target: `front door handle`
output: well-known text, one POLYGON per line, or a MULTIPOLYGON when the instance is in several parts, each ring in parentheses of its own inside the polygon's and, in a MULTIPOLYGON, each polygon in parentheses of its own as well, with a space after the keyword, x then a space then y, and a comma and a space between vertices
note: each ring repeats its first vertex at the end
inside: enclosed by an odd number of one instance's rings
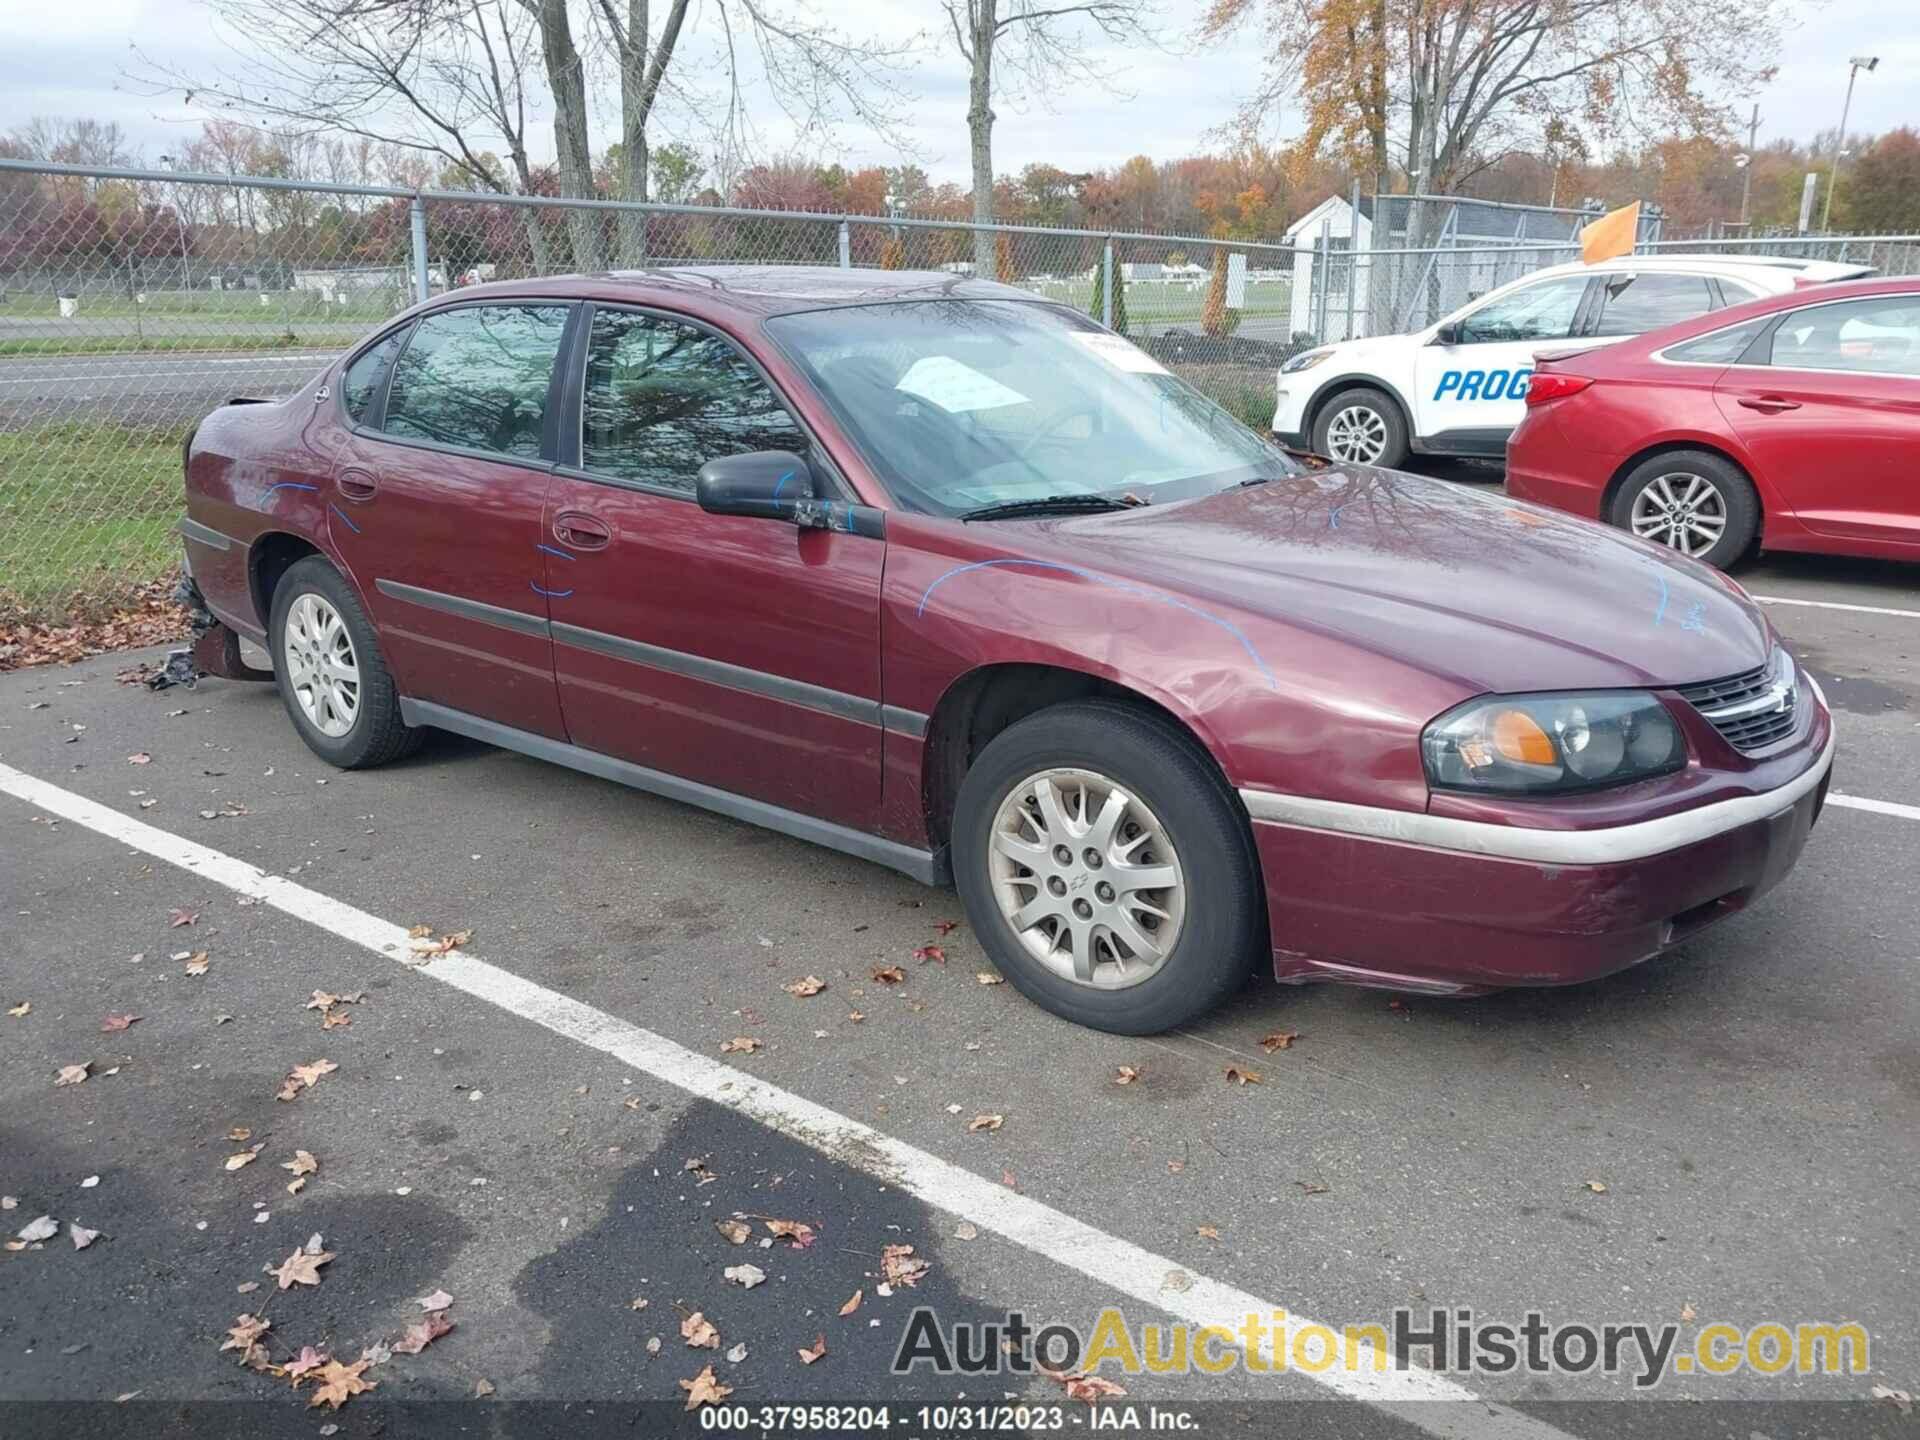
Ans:
POLYGON ((606 523, 591 515, 576 511, 564 511, 555 516, 552 533, 562 545, 579 550, 597 550, 606 548, 612 537, 612 531, 606 523))
POLYGON ((1792 401, 1778 396, 1762 395, 1764 396, 1740 398, 1737 403, 1743 407, 1763 413, 1771 414, 1801 408, 1801 402, 1792 401))
POLYGON ((377 477, 370 472, 355 468, 342 470, 337 477, 337 487, 344 498, 359 501, 375 498, 378 487, 377 477))

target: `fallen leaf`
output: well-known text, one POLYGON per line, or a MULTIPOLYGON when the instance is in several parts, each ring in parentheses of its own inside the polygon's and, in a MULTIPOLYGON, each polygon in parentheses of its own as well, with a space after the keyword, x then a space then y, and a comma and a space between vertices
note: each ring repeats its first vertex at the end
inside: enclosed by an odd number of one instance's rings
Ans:
POLYGON ((475 1398, 484 1398, 496 1393, 496 1388, 487 1378, 481 1377, 476 1380, 472 1393, 475 1398))
POLYGON ((124 1031, 142 1018, 140 1015, 111 1013, 104 1017, 100 1027, 102 1032, 113 1032, 124 1031))
POLYGON ((352 1396, 377 1388, 377 1382, 364 1379, 363 1374, 371 1362, 364 1358, 348 1366, 336 1361, 330 1361, 315 1374, 317 1387, 309 1402, 309 1409, 323 1405, 335 1411, 352 1396))
POLYGON ((1067 1398, 1092 1404, 1104 1398, 1126 1395, 1126 1390, 1116 1383, 1103 1377, 1077 1373, 1070 1374, 1051 1370, 1039 1365, 1039 1371, 1063 1386, 1067 1398))
POLYGON ((1182 1270, 1176 1269, 1167 1272, 1163 1278, 1162 1288, 1179 1292, 1184 1292, 1190 1289, 1192 1285, 1192 1277, 1182 1270))
POLYGON ((1609 1187, 1602 1181, 1590 1179, 1584 1183, 1586 1189, 1593 1193, 1600 1194, 1607 1193, 1609 1187))
POLYGON ((89 1189, 97 1187, 100 1182, 100 1175, 93 1175, 83 1178, 80 1184, 80 1188, 89 1189))
POLYGON ((424 923, 411 926, 407 932, 409 939, 423 938, 432 935, 432 926, 424 923))
POLYGON ((649 1306, 650 1302, 646 1297, 637 1297, 630 1302, 629 1309, 636 1312, 645 1310, 649 1306))
POLYGON ((198 912, 194 912, 181 908, 175 908, 170 911, 168 924, 170 928, 184 927, 193 925, 199 917, 198 912))
POLYGON ((207 972, 210 964, 210 955, 208 951, 203 950, 190 953, 186 960, 184 971, 186 975, 195 977, 202 976, 207 972))
POLYGON ((1263 1084, 1261 1074, 1256 1071, 1235 1066, 1228 1066, 1225 1070, 1225 1076, 1229 1084, 1244 1086, 1251 1084, 1263 1084))
POLYGON ((252 1163, 264 1147, 265 1141, 255 1143, 247 1150, 229 1156, 224 1163, 224 1169, 230 1172, 236 1171, 252 1163))
POLYGON ((710 1363, 692 1379, 679 1379, 678 1384, 687 1394, 684 1410, 691 1411, 705 1405, 719 1405, 733 1392, 733 1387, 723 1384, 716 1378, 713 1367, 710 1363))
POLYGON ((68 1086, 81 1084, 89 1078, 91 1061, 73 1065, 64 1066, 59 1069, 54 1083, 56 1087, 68 1086))
POLYGON ((471 940, 473 932, 468 930, 442 934, 436 941, 423 938, 412 938, 410 947, 414 955, 423 961, 448 954, 471 940))
POLYGON ((297 1195, 304 1189, 307 1183, 306 1177, 300 1176, 289 1182, 285 1188, 288 1195, 297 1195))
POLYGON ((763 1270, 751 1263, 726 1267, 723 1271, 724 1278, 747 1289, 753 1288, 765 1282, 767 1276, 763 1270))
POLYGON ((151 763, 152 758, 149 752, 134 752, 127 756, 128 763, 136 765, 146 765, 151 763))
POLYGON ((933 944, 926 944, 917 947, 914 953, 914 958, 924 963, 932 960, 945 965, 947 957, 943 947, 933 944))
POLYGON ((286 1374, 296 1380, 323 1365, 331 1358, 328 1354, 310 1345, 303 1345, 295 1357, 284 1366, 286 1374))
POLYGON ((1299 1031, 1275 1031, 1262 1038, 1259 1043, 1266 1053, 1271 1054, 1277 1051, 1289 1049, 1299 1036, 1299 1031))
POLYGON ((232 1128, 227 1132, 226 1139, 238 1143, 244 1142, 250 1139, 252 1133, 250 1128, 237 1126, 232 1128))
POLYGON ((800 1349, 796 1351, 803 1364, 811 1365, 824 1356, 828 1351, 823 1333, 817 1335, 813 1347, 800 1349))
POLYGON ((1120 1085, 1127 1085, 1139 1080, 1141 1072, 1137 1066, 1123 1065, 1116 1068, 1114 1083, 1120 1085))
POLYGON ((715 1222, 715 1229, 733 1245, 744 1245, 752 1233, 749 1225, 738 1219, 724 1219, 715 1222))
POLYGON ((1317 1181, 1297 1180, 1293 1182, 1309 1196, 1329 1193, 1330 1187, 1323 1183, 1317 1181))
POLYGON ((748 1346, 743 1342, 730 1347, 725 1353, 726 1360, 733 1364, 741 1364, 748 1356, 748 1346))
POLYGON ((1870 1394, 1873 1399, 1885 1401, 1891 1404, 1903 1415, 1911 1413, 1913 1402, 1911 1393, 1877 1383, 1870 1387, 1870 1394))
POLYGON ((265 1334, 270 1327, 270 1321, 250 1314, 242 1314, 236 1317, 236 1323, 230 1328, 227 1339, 220 1347, 220 1351, 241 1350, 243 1362, 254 1348, 261 1335, 265 1334))
POLYGON ((720 1339, 717 1329, 705 1318, 703 1313, 695 1311, 682 1320, 680 1331, 688 1348, 719 1348, 720 1339))
POLYGON ((326 1251, 312 1252, 303 1248, 296 1251, 278 1267, 269 1270, 277 1279, 279 1289, 284 1291, 296 1284, 315 1286, 320 1285, 319 1269, 336 1257, 334 1253, 326 1251))
POLYGON ((890 1244, 883 1248, 882 1263, 882 1273, 888 1285, 915 1287, 930 1270, 930 1263, 914 1255, 915 1247, 907 1244, 890 1244))
POLYGON ((903 969, 897 965, 888 966, 875 968, 872 972, 872 980, 887 985, 897 985, 904 982, 906 977, 903 969))
POLYGON ((856 1009, 849 1012, 848 1017, 849 1022, 857 1024, 863 1022, 866 1017, 864 1013, 856 1009))
POLYGON ((7 1010, 8 1015, 16 1018, 23 1017, 31 1012, 31 1002, 23 1001, 7 1010))
POLYGON ((1004 1123, 1004 1116, 1000 1114, 978 1114, 967 1124, 968 1133, 987 1131, 998 1131, 1004 1123))
POLYGON ((935 922, 935 929, 940 936, 945 937, 960 925, 959 921, 947 919, 935 922))
POLYGON ((58 1233, 59 1224, 51 1215, 42 1215, 17 1232, 18 1239, 28 1243, 37 1243, 51 1238, 58 1233))
POLYGON ((1195 1232, 1198 1237, 1212 1241, 1219 1241, 1220 1233, 1216 1227, 1209 1225, 1202 1225, 1197 1227, 1195 1232))
POLYGON ((863 1296, 863 1289, 856 1289, 852 1296, 840 1307, 837 1313, 841 1316, 851 1315, 860 1308, 863 1296))
POLYGON ((1690 1322, 1697 1318, 1697 1313, 1690 1302, 1684 1302, 1680 1312, 1679 1317, 1682 1322, 1690 1322))
POLYGON ((808 975, 782 987, 785 992, 800 998, 810 997, 819 993, 827 988, 826 982, 813 975, 808 975))
POLYGON ((988 986, 1004 984, 1004 977, 996 973, 988 971, 976 972, 976 982, 983 986, 988 986))
POLYGON ((292 1101, 303 1090, 316 1084, 320 1078, 337 1070, 338 1066, 333 1062, 324 1059, 295 1067, 289 1072, 276 1096, 280 1101, 292 1101))
POLYGON ((657 1336, 649 1337, 644 1348, 649 1356, 659 1355, 662 1344, 661 1337, 657 1336))
POLYGON ((814 1229, 810 1224, 787 1219, 780 1219, 763 1216, 750 1217, 761 1219, 772 1236, 791 1240, 796 1248, 804 1249, 812 1245, 816 1237, 814 1229))
POLYGON ((741 1036, 725 1042, 719 1047, 721 1053, 754 1053, 761 1048, 761 1042, 758 1038, 741 1036))
POLYGON ((429 1312, 448 1309, 453 1303, 453 1297, 443 1289, 437 1289, 426 1296, 416 1297, 415 1302, 423 1311, 429 1312))
POLYGON ((970 1241, 978 1238, 978 1228, 970 1222, 963 1221, 956 1226, 953 1233, 955 1238, 964 1241, 970 1241))
POLYGON ((296 1149, 293 1160, 281 1163, 280 1168, 288 1171, 296 1176, 305 1176, 315 1173, 319 1167, 317 1159, 310 1152, 303 1149, 296 1149))
POLYGON ((443 1310, 434 1310, 422 1319, 408 1326, 402 1338, 392 1343, 392 1348, 395 1353, 418 1354, 436 1339, 450 1332, 455 1326, 455 1322, 448 1318, 443 1310))

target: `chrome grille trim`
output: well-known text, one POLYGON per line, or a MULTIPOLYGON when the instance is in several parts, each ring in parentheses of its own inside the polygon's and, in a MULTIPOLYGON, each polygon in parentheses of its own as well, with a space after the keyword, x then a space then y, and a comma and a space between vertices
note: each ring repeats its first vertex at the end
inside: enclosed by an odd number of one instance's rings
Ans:
POLYGON ((1736 750, 1750 754, 1764 750, 1791 736, 1799 725, 1797 668, 1784 650, 1777 647, 1767 665, 1729 677, 1675 688, 1736 750))

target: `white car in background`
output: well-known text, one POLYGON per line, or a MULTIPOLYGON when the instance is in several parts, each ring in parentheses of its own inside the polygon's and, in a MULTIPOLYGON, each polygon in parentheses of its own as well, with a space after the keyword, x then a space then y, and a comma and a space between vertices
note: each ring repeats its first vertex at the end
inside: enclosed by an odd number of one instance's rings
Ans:
POLYGON ((1279 369, 1273 429, 1279 443, 1341 461, 1397 467, 1412 453, 1502 459, 1507 437, 1520 421, 1536 352, 1584 349, 1649 331, 1733 304, 1810 285, 1872 275, 1871 267, 1782 257, 1690 255, 1667 257, 1626 256, 1594 264, 1570 263, 1544 269, 1491 291, 1423 330, 1319 346, 1289 358, 1279 369))

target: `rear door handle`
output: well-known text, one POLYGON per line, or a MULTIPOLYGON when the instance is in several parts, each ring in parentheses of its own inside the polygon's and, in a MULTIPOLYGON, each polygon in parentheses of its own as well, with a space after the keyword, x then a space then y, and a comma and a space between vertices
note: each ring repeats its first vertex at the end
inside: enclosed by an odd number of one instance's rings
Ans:
POLYGON ((375 497, 378 487, 377 477, 370 472, 359 469, 347 469, 340 472, 336 481, 337 487, 344 498, 352 500, 367 500, 375 497))
POLYGON ((1777 413, 1801 408, 1801 403, 1776 396, 1742 397, 1736 402, 1743 407, 1763 413, 1777 413))
POLYGON ((606 523, 591 515, 575 511, 563 511, 556 516, 553 523, 553 534, 561 544, 577 550, 597 550, 606 548, 612 537, 612 531, 606 523))

